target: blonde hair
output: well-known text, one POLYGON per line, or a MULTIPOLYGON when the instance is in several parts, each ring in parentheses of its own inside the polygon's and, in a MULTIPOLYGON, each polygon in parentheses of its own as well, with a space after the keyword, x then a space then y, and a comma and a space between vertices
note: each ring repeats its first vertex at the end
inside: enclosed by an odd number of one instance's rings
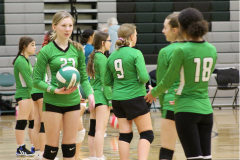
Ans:
MULTIPOLYGON (((68 12, 64 11, 60 11, 56 13, 55 14, 53 17, 52 21, 52 25, 56 25, 65 18, 71 18, 73 22, 74 25, 75 21, 73 17, 68 12)), ((82 51, 83 49, 82 45, 79 43, 75 41, 73 41, 69 38, 68 40, 77 50, 82 51)), ((57 37, 57 35, 55 31, 53 32, 52 33, 50 37, 51 41, 55 40, 57 37)))
POLYGON ((119 38, 116 42, 115 47, 125 46, 129 46, 130 45, 130 41, 129 39, 131 35, 133 35, 136 29, 136 26, 134 24, 128 23, 124 23, 126 24, 123 24, 119 27, 118 32, 118 38, 119 38))

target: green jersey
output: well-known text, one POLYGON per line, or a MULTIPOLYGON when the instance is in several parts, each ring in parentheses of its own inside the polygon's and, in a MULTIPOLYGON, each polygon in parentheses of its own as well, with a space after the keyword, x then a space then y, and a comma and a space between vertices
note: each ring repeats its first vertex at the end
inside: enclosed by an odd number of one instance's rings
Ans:
POLYGON ((142 55, 141 51, 138 50, 130 47, 122 47, 114 51, 109 57, 107 61, 106 70, 104 78, 104 81, 105 85, 109 86, 113 86, 113 100, 126 100, 135 98, 141 96, 145 96, 146 94, 146 90, 145 85, 144 83, 148 82, 149 78, 148 72, 147 72, 143 55, 142 55))
MULTIPOLYGON (((160 50, 158 58, 157 66, 156 75, 157 84, 160 83, 166 73, 169 66, 170 62, 174 49, 182 44, 183 43, 173 43, 169 45, 160 50)), ((161 109, 164 109, 174 111, 174 105, 170 105, 170 102, 168 101, 172 101, 176 99, 175 98, 176 91, 179 85, 180 79, 179 75, 170 89, 169 89, 164 93, 159 96, 159 100, 161 105, 161 109)))
POLYGON ((100 52, 96 52, 94 58, 94 65, 95 75, 94 77, 90 77, 90 83, 94 91, 95 102, 96 104, 101 103, 105 105, 109 105, 110 102, 111 104, 112 96, 112 92, 111 87, 104 85, 104 75, 106 66, 107 58, 105 55, 100 52))
POLYGON ((183 44, 175 49, 171 60, 169 68, 166 74, 161 81, 151 92, 154 97, 156 97, 163 93, 172 86, 180 72, 180 84, 177 91, 175 101, 175 110, 174 108, 175 113, 180 112, 187 112, 203 114, 209 114, 213 112, 211 104, 209 99, 208 92, 208 83, 211 75, 215 66, 216 61, 217 57, 217 52, 215 47, 207 42, 187 42, 183 44))
POLYGON ((32 75, 32 67, 30 61, 23 56, 21 54, 16 60, 14 64, 14 74, 16 82, 16 91, 15 98, 31 98, 31 94, 33 86, 33 83, 31 75, 32 75))
MULTIPOLYGON (((32 93, 32 94, 37 93, 43 93, 43 91, 34 87, 33 86, 32 93)), ((38 54, 36 54, 35 58, 35 62, 34 67, 36 65, 37 61, 38 54)))
POLYGON ((67 66, 71 66, 76 68, 80 73, 80 82, 86 95, 92 94, 92 90, 90 85, 88 79, 86 72, 85 57, 82 51, 78 51, 73 45, 69 43, 67 48, 63 51, 55 42, 51 42, 42 48, 39 53, 38 58, 36 65, 34 69, 33 78, 33 83, 35 87, 44 91, 43 98, 44 96, 44 103, 46 103, 61 107, 64 107, 76 105, 80 103, 80 98, 79 91, 77 90, 70 94, 54 94, 54 90, 58 87, 56 80, 56 74, 61 67, 67 66), (46 83, 44 80, 45 72, 47 70, 47 76, 48 81, 46 83))

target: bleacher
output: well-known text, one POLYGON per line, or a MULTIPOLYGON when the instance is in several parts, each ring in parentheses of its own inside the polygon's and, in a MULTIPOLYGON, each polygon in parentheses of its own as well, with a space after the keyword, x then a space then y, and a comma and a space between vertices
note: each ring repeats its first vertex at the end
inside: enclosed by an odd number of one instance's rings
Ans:
MULTIPOLYGON (((16 55, 18 50, 18 43, 21 36, 25 35, 30 36, 35 39, 37 46, 37 50, 40 50, 43 39, 44 33, 51 29, 52 17, 57 11, 66 10, 72 14, 77 21, 75 25, 74 35, 73 39, 77 40, 77 30, 78 26, 82 30, 90 28, 96 30, 99 23, 106 23, 108 18, 116 17, 120 24, 125 23, 135 23, 137 27, 138 37, 136 48, 142 51, 149 72, 156 68, 157 58, 159 50, 168 45, 162 32, 163 23, 166 16, 173 12, 178 12, 188 7, 194 7, 198 9, 202 12, 204 17, 209 23, 209 32, 204 38, 215 46, 218 52, 218 56, 216 68, 234 67, 239 69, 239 0, 161 0, 0 0, 0 73, 7 72, 13 73, 12 61, 16 55)), ((209 94, 211 98, 215 92, 217 84, 213 74, 209 83, 209 94)), ((215 100, 215 104, 231 104, 232 98, 219 98, 215 100)), ((227 91, 223 92, 219 91, 217 97, 226 97, 226 95, 234 96, 234 91, 227 91)), ((15 86, 8 88, 0 87, 0 91, 15 91, 15 86)), ((31 56, 30 60, 33 66, 35 57, 31 56)))

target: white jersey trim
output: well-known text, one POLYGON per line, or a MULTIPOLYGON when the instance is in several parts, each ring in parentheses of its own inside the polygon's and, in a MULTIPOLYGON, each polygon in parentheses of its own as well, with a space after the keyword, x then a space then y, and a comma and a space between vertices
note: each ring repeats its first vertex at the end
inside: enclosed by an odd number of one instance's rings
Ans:
POLYGON ((22 87, 27 87, 26 83, 21 73, 19 71, 19 78, 21 82, 22 87))
POLYGON ((180 85, 179 86, 176 94, 179 95, 181 95, 183 89, 185 84, 184 70, 184 68, 182 65, 180 72, 180 85))

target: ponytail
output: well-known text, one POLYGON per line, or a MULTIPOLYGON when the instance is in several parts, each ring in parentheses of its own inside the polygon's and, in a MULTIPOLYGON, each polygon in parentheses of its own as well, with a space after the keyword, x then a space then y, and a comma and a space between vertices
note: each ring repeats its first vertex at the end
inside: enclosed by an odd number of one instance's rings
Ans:
POLYGON ((95 70, 93 64, 94 66, 94 57, 96 52, 95 51, 94 49, 92 53, 91 51, 91 54, 88 56, 90 57, 87 64, 87 73, 89 77, 94 77, 95 75, 95 70))
POLYGON ((21 52, 23 51, 19 50, 17 56, 15 58, 12 63, 14 65, 15 62, 19 55, 21 55, 21 52))
POLYGON ((81 51, 83 51, 83 46, 79 43, 75 41, 73 41, 70 39, 67 40, 78 50, 81 51))

